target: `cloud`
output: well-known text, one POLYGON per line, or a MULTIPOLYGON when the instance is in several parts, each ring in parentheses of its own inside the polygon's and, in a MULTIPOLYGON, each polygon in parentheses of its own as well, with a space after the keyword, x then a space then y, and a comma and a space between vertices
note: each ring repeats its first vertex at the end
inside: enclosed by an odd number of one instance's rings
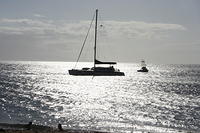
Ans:
POLYGON ((138 21, 106 21, 104 22, 106 29, 107 33, 110 37, 112 36, 119 37, 121 36, 131 38, 136 38, 151 39, 162 38, 162 37, 167 35, 167 32, 172 31, 180 31, 185 30, 187 29, 183 26, 178 24, 173 24, 155 23, 150 23, 138 21))
MULTIPOLYGON (((52 38, 52 36, 57 37, 64 37, 64 36, 69 39, 84 37, 88 29, 90 22, 91 21, 76 21, 54 20, 50 20, 44 19, 46 20, 30 19, 7 19, 3 18, 5 19, 0 19, 0 31, 1 33, 10 34, 21 34, 19 35, 28 34, 33 35, 37 37, 52 38)), ((151 23, 139 21, 104 21, 100 24, 103 25, 99 27, 99 35, 114 39, 115 38, 131 38, 136 39, 134 38, 147 39, 160 39, 168 35, 170 31, 182 31, 187 29, 183 26, 178 24, 153 23, 151 23)), ((34 14, 39 17, 40 15, 38 14, 34 14)))
POLYGON ((39 14, 35 14, 32 16, 39 18, 46 18, 46 16, 39 14))
MULTIPOLYGON (((39 18, 29 19, 14 19, 2 18, 0 21, 0 36, 1 40, 0 47, 0 52, 1 58, 6 59, 19 59, 30 60, 34 59, 43 60, 75 60, 78 54, 87 31, 89 27, 90 21, 79 21, 59 20, 37 19, 39 18)), ((101 52, 100 57, 105 56, 115 60, 113 55, 121 54, 119 60, 124 60, 137 58, 150 57, 151 54, 157 52, 161 53, 159 49, 158 45, 163 44, 159 42, 175 43, 178 41, 182 44, 182 40, 177 40, 177 32, 184 32, 188 29, 182 25, 178 24, 153 23, 138 21, 104 21, 99 23, 98 32, 98 44, 98 48, 101 52), (105 43, 107 47, 99 47, 103 44, 103 46, 105 43), (110 45, 116 45, 113 47, 108 47, 110 45), (106 38, 104 42, 100 41, 106 38), (174 42, 174 37, 177 41, 174 42), (155 45, 148 45, 150 44, 157 44, 155 45), (172 37, 167 39, 166 37, 172 37), (112 56, 109 54, 113 53, 112 56)), ((84 51, 85 53, 84 59, 90 59, 92 54, 87 55, 88 52, 93 52, 88 50, 93 47, 93 39, 91 42, 88 37, 88 41, 84 51)), ((94 33, 94 27, 91 31, 92 36, 89 37, 94 38, 93 31, 94 33)), ((168 49, 167 52, 168 52, 172 49, 168 49)))

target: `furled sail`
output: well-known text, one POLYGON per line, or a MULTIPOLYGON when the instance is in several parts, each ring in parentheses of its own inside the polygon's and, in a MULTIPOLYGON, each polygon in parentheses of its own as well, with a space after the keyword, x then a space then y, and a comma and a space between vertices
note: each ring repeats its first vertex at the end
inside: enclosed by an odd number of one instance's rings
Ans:
POLYGON ((104 62, 97 60, 95 60, 95 64, 110 64, 113 65, 118 63, 115 62, 104 62))

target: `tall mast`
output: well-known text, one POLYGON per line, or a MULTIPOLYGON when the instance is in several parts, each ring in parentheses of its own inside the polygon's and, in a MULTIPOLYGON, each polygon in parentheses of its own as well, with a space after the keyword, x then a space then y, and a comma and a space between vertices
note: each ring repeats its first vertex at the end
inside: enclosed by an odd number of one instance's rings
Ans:
POLYGON ((97 23, 98 13, 98 9, 96 9, 96 15, 95 28, 95 38, 94 51, 94 67, 95 69, 95 65, 96 55, 96 50, 97 36, 97 23))

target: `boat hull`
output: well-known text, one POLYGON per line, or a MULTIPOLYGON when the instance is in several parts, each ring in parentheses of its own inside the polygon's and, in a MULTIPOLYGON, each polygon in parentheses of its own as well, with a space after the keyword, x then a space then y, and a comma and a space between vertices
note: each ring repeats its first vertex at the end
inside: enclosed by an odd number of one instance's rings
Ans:
POLYGON ((122 72, 117 71, 109 72, 96 71, 90 70, 77 70, 71 69, 73 70, 69 70, 69 74, 71 75, 80 76, 124 76, 126 75, 122 72))
POLYGON ((148 72, 148 70, 137 70, 137 72, 148 72))
POLYGON ((142 67, 139 71, 138 69, 137 72, 148 72, 148 69, 146 67, 142 67))

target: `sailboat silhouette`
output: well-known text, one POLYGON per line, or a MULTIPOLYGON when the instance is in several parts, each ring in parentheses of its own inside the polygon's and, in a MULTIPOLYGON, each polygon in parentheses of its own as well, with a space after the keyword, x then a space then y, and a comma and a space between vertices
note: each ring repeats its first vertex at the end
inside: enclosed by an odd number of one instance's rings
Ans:
MULTIPOLYGON (((98 13, 98 9, 96 9, 95 16, 96 20, 95 18, 95 34, 94 51, 94 67, 90 68, 74 69, 69 70, 69 74, 71 75, 88 76, 123 76, 125 75, 124 72, 120 72, 120 70, 113 67, 115 66, 112 66, 118 63, 114 62, 103 62, 96 59, 96 54, 97 38, 97 25, 98 13), (101 64, 106 64, 110 66, 106 67, 102 67, 96 65, 103 65, 101 64)), ((79 58, 81 53, 83 49, 84 44, 81 49, 81 51, 79 55, 79 58)))

